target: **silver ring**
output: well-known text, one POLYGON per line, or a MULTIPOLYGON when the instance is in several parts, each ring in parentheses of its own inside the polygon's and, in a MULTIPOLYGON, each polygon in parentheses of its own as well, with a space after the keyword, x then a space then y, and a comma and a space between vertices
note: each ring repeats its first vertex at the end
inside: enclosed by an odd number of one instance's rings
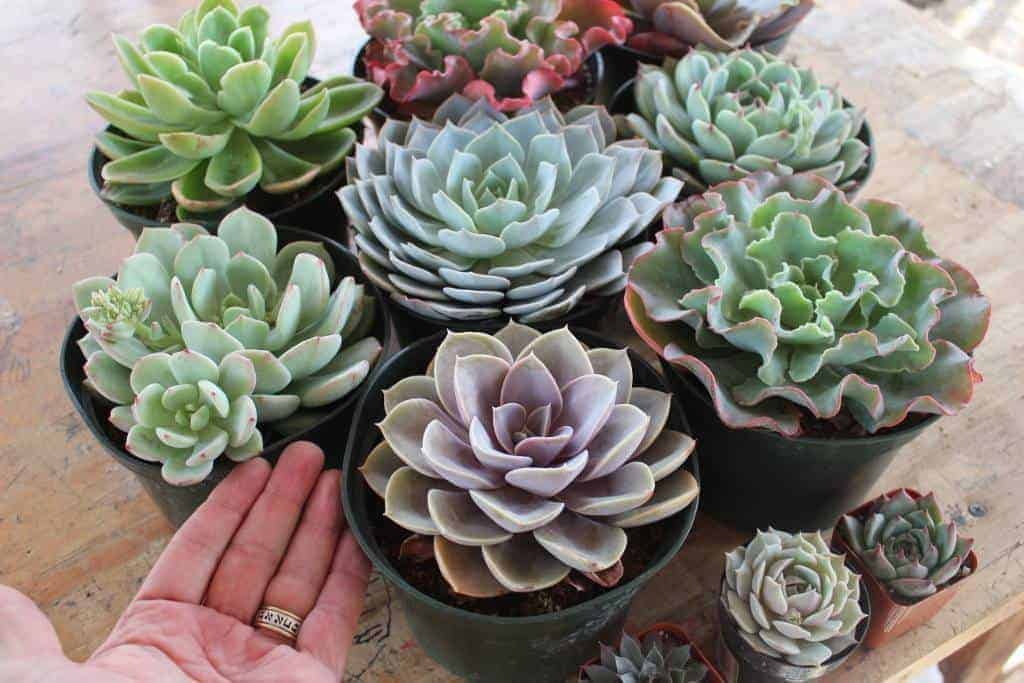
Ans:
POLYGON ((264 605, 257 610, 253 623, 254 627, 269 630, 282 636, 293 642, 296 640, 303 620, 296 615, 285 610, 269 605, 264 605))

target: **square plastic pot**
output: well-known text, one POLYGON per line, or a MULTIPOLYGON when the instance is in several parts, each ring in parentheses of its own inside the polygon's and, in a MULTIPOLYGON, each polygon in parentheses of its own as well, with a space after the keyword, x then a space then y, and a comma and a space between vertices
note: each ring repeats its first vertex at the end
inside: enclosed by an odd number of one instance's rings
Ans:
MULTIPOLYGON (((705 654, 701 650, 688 636, 681 626, 667 622, 659 622, 640 632, 635 638, 642 643, 644 638, 653 633, 663 633, 671 637, 679 645, 691 645, 691 658, 700 661, 707 669, 707 674, 703 683, 725 683, 725 680, 705 654)), ((578 683, 589 683, 585 671, 585 667, 600 662, 599 657, 595 657, 581 667, 578 676, 578 683)))
MULTIPOLYGON (((970 574, 944 587, 932 595, 917 602, 907 602, 892 594, 884 584, 872 574, 866 564, 847 542, 837 528, 833 531, 832 542, 833 549, 846 555, 862 575, 870 597, 873 613, 872 621, 864 643, 867 648, 876 649, 929 621, 953 598, 963 583, 976 573, 979 563, 976 553, 972 550, 964 563, 970 570, 970 574)), ((876 501, 871 500, 847 513, 861 519, 876 501)), ((904 489, 914 500, 922 497, 920 493, 912 489, 904 489)), ((900 490, 892 490, 886 496, 895 495, 900 490)))
POLYGON ((704 454, 702 491, 705 495, 703 509, 717 519, 738 528, 749 530, 775 528, 793 532, 831 529, 844 512, 863 501, 900 449, 936 422, 939 416, 933 415, 910 427, 896 429, 881 435, 852 438, 791 438, 766 429, 732 429, 722 423, 705 389, 690 373, 681 371, 662 359, 663 373, 687 415, 704 454))
MULTIPOLYGON (((633 599, 654 574, 661 570, 680 550, 694 522, 699 498, 682 511, 658 524, 666 525, 657 557, 642 574, 586 602, 554 613, 527 617, 507 617, 482 614, 451 606, 419 591, 398 572, 377 541, 373 527, 386 521, 371 515, 370 501, 377 499, 357 469, 382 438, 375 425, 385 416, 382 391, 405 377, 423 373, 445 335, 441 333, 408 346, 384 362, 370 382, 355 415, 343 467, 343 501, 347 520, 356 538, 375 568, 395 590, 414 638, 428 655, 456 676, 487 683, 562 682, 596 651, 599 641, 610 642, 620 634, 633 599)), ((630 350, 635 385, 666 390, 655 370, 630 350)), ((573 333, 588 347, 622 347, 587 330, 573 329, 573 333)), ((674 401, 667 426, 690 434, 685 417, 674 401)), ((700 481, 697 454, 693 452, 684 466, 700 481)))
MULTIPOLYGON (((130 454, 124 449, 125 435, 108 422, 108 417, 112 404, 85 388, 84 357, 76 342, 87 333, 81 320, 76 316, 67 331, 61 347, 60 366, 63 383, 72 404, 95 438, 112 457, 132 472, 166 519, 178 528, 208 496, 213 489, 231 470, 233 463, 225 458, 218 458, 209 476, 200 483, 189 486, 177 486, 167 483, 161 475, 161 464, 145 461, 130 454)), ((341 454, 336 449, 332 454, 331 445, 345 443, 355 406, 376 371, 374 367, 364 383, 329 408, 328 412, 313 421, 300 431, 267 439, 267 444, 260 455, 273 463, 283 450, 293 441, 310 440, 321 446, 327 455, 327 468, 332 469, 339 467, 341 454)), ((323 244, 334 261, 339 276, 352 275, 365 286, 374 299, 377 310, 371 335, 377 337, 386 353, 390 339, 390 321, 380 292, 365 279, 354 256, 338 243, 300 229, 285 227, 277 227, 280 245, 301 240, 317 241, 323 244)), ((268 426, 262 426, 265 439, 274 435, 268 426)))

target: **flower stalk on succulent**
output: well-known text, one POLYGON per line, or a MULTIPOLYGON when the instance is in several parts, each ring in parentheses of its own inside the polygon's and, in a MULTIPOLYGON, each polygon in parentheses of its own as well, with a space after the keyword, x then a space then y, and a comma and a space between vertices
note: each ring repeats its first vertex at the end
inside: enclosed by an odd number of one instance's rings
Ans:
POLYGON ((622 291, 626 269, 639 248, 622 246, 639 235, 678 194, 682 182, 661 176, 661 155, 637 140, 616 141, 614 121, 603 107, 579 106, 563 115, 548 97, 509 118, 483 101, 474 102, 456 94, 439 107, 431 122, 389 120, 382 129, 377 149, 359 145, 348 163, 349 184, 341 189, 341 202, 356 232, 355 243, 364 273, 402 305, 435 320, 475 320, 505 316, 527 323, 565 316, 586 296, 605 296, 622 291))
POLYGON ((701 46, 714 50, 728 52, 748 45, 755 48, 782 37, 792 30, 814 8, 814 0, 628 0, 633 11, 641 20, 641 29, 628 38, 629 47, 652 54, 679 57, 692 47, 701 46))
POLYGON ((602 644, 599 663, 584 666, 585 680, 591 683, 702 683, 707 677, 707 666, 691 656, 692 645, 673 642, 671 635, 654 631, 645 636, 642 644, 628 634, 623 634, 618 650, 602 644))
POLYGON ((516 111, 543 97, 572 86, 586 58, 606 44, 623 44, 633 25, 615 0, 460 0, 456 2, 407 2, 400 0, 357 0, 356 7, 361 23, 372 38, 366 49, 365 61, 370 79, 387 88, 390 99, 402 109, 429 116, 429 110, 456 92, 475 99, 484 98, 500 111, 516 111))
POLYGON ((794 534, 770 529, 758 532, 752 541, 726 554, 726 568, 721 597, 722 604, 738 628, 738 635, 757 652, 799 666, 818 666, 856 643, 855 630, 866 615, 860 607, 861 577, 846 566, 844 556, 832 553, 819 532, 794 534))
POLYGON ((860 427, 850 434, 872 433, 901 424, 911 412, 954 415, 968 403, 979 377, 970 354, 985 336, 991 307, 972 276, 962 267, 935 254, 928 245, 921 225, 897 205, 874 199, 851 205, 841 191, 816 175, 776 176, 761 172, 740 181, 722 183, 705 194, 668 208, 654 248, 637 259, 630 273, 625 305, 635 329, 667 362, 692 373, 706 388, 723 423, 732 429, 764 427, 793 437, 803 433, 809 420, 832 420, 844 409, 860 427))
POLYGON ((847 191, 856 190, 866 172, 870 148, 858 138, 864 123, 864 111, 847 105, 837 90, 820 85, 811 69, 800 69, 769 54, 748 50, 720 54, 697 48, 679 60, 667 59, 661 67, 641 64, 634 88, 637 112, 626 116, 629 127, 655 148, 665 151, 676 175, 685 180, 690 188, 701 191, 721 181, 740 179, 760 170, 782 175, 797 172, 815 173, 847 191))
POLYGON ((683 465, 695 446, 691 437, 666 427, 672 399, 668 393, 633 385, 633 369, 626 350, 598 348, 588 350, 565 328, 543 334, 512 322, 493 336, 477 332, 448 333, 424 375, 407 377, 384 392, 385 416, 379 426, 385 438, 368 456, 361 469, 369 487, 384 499, 386 517, 411 533, 431 540, 438 569, 455 594, 479 598, 545 589, 563 581, 574 570, 606 587, 622 576, 620 561, 627 547, 627 529, 660 521, 687 507, 697 495, 697 481, 683 465))
POLYGON ((258 4, 240 11, 232 0, 204 0, 194 9, 186 12, 175 27, 158 23, 145 29, 138 45, 121 36, 114 36, 116 51, 132 87, 120 93, 90 92, 85 99, 114 129, 97 135, 96 145, 109 160, 102 169, 104 199, 123 205, 151 206, 173 196, 182 217, 185 212, 205 213, 227 209, 257 187, 276 196, 295 192, 339 167, 357 138, 351 127, 383 97, 381 88, 348 76, 331 77, 303 91, 302 86, 316 51, 315 31, 308 20, 289 25, 276 40, 268 36, 269 12, 258 4))
POLYGON ((973 546, 973 540, 959 536, 955 522, 945 520, 932 493, 916 499, 902 488, 892 497, 885 495, 876 500, 866 515, 860 518, 849 515, 842 516, 839 528, 844 539, 865 564, 872 575, 883 583, 896 597, 915 602, 934 594, 950 583, 969 574, 970 570, 966 563, 973 546))
POLYGON ((262 436, 255 425, 272 423, 277 431, 289 431, 289 420, 339 400, 362 382, 381 351, 380 341, 367 335, 373 321, 373 300, 350 275, 335 283, 335 265, 321 242, 296 241, 278 250, 277 232, 267 219, 243 207, 228 214, 220 223, 216 237, 197 225, 177 224, 169 228, 146 228, 137 242, 134 254, 123 261, 116 278, 92 277, 74 284, 75 303, 88 333, 80 340, 88 387, 114 404, 110 421, 127 434, 126 449, 137 457, 163 463, 163 477, 173 484, 191 484, 204 479, 221 453, 238 460, 262 451, 262 436))

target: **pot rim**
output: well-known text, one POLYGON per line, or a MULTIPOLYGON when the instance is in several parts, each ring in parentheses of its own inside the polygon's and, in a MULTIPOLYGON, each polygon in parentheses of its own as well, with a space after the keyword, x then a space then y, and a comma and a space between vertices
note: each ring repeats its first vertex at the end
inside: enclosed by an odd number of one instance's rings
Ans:
POLYGON ((659 356, 663 369, 671 369, 690 394, 699 399, 708 410, 714 413, 716 418, 725 429, 755 433, 762 437, 779 441, 798 441, 812 445, 839 444, 873 445, 897 439, 909 433, 921 432, 943 416, 939 414, 923 414, 927 416, 917 424, 910 426, 896 425, 886 434, 857 437, 842 436, 830 438, 813 436, 787 436, 771 430, 759 427, 734 429, 725 425, 721 420, 707 392, 699 382, 695 383, 692 373, 682 370, 659 356))
MULTIPOLYGON (((700 500, 700 494, 685 508, 672 517, 683 516, 683 528, 677 539, 673 541, 660 558, 653 562, 641 573, 632 579, 594 598, 559 611, 524 617, 512 617, 482 614, 448 604, 424 593, 409 583, 384 555, 372 538, 372 533, 360 526, 351 497, 346 495, 350 487, 366 483, 353 481, 358 476, 355 458, 357 431, 351 430, 348 437, 342 469, 342 499, 344 511, 356 540, 376 570, 410 597, 435 609, 458 613, 461 618, 471 622, 484 622, 505 625, 522 625, 543 624, 561 620, 567 615, 574 616, 617 599, 629 590, 640 588, 667 565, 680 552, 693 526, 700 500)), ((427 346, 437 347, 447 333, 442 331, 408 345, 382 362, 375 376, 383 374, 406 355, 427 346)), ((572 327, 573 335, 583 335, 611 348, 621 348, 613 342, 590 330, 572 327)), ((659 378, 660 390, 667 389, 656 370, 633 350, 626 346, 632 363, 639 363, 659 378)), ((692 433, 681 407, 673 396, 670 418, 674 415, 687 433, 692 433)), ((698 455, 696 448, 683 466, 689 468, 700 486, 698 455)), ((366 403, 374 392, 366 391, 355 409, 353 421, 361 419, 366 403)))
MULTIPOLYGON (((337 241, 301 228, 274 225, 278 237, 291 232, 295 239, 290 241, 306 240, 324 243, 332 257, 342 254, 347 267, 344 271, 338 267, 339 277, 350 274, 366 286, 378 309, 374 329, 379 327, 384 331, 379 339, 382 349, 380 357, 365 379, 320 419, 298 432, 278 438, 265 446, 256 457, 263 457, 266 452, 281 449, 293 442, 301 440, 340 414, 356 405, 365 388, 374 378, 379 370, 389 360, 386 356, 392 334, 390 314, 386 307, 383 296, 376 286, 365 277, 354 255, 337 241)), ((90 410, 83 399, 88 389, 73 381, 69 369, 74 364, 83 365, 85 361, 77 344, 78 339, 85 334, 84 323, 76 313, 68 325, 60 347, 59 368, 64 389, 77 413, 97 441, 111 454, 135 471, 155 471, 162 467, 162 463, 146 461, 128 452, 109 437, 101 421, 101 409, 110 402, 99 396, 87 398, 89 403, 96 401, 100 404, 90 410)), ((219 457, 214 462, 214 469, 232 469, 235 463, 219 457)))
MULTIPOLYGON (((622 45, 609 44, 603 48, 612 51, 621 51, 643 63, 658 63, 667 58, 679 58, 671 55, 644 51, 629 45, 629 38, 641 32, 646 28, 653 29, 653 25, 641 17, 631 16, 636 28, 622 45)), ((738 50, 749 49, 776 54, 772 48, 790 38, 800 23, 799 21, 788 30, 773 37, 755 44, 748 42, 736 48, 738 50)), ((687 44, 686 51, 688 52, 698 45, 687 44)))

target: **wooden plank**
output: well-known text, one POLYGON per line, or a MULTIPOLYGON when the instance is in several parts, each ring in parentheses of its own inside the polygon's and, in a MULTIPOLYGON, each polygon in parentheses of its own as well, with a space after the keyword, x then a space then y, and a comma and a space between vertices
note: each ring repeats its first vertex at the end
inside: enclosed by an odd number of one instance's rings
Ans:
MULTIPOLYGON (((102 3, 84 10, 58 3, 47 6, 16 0, 7 10, 0 40, 11 57, 0 62, 9 95, 0 104, 0 225, 5 239, 0 250, 0 537, 0 582, 12 584, 38 601, 54 622, 69 654, 81 660, 102 640, 162 548, 170 531, 133 479, 95 444, 66 401, 57 371, 57 351, 63 326, 73 315, 68 286, 80 276, 113 271, 132 243, 87 188, 85 170, 89 135, 102 124, 80 99, 86 88, 117 89, 124 85, 107 33, 114 31, 134 35, 148 23, 174 21, 191 1, 102 3)), ((1019 70, 953 38, 938 23, 893 0, 846 0, 822 4, 795 36, 790 52, 829 81, 840 81, 848 98, 866 107, 879 144, 880 165, 866 194, 901 201, 926 224, 934 247, 971 267, 993 301, 995 313, 989 339, 978 353, 978 367, 986 376, 973 405, 958 418, 945 419, 904 451, 878 488, 906 485, 935 491, 978 543, 982 568, 935 621, 882 650, 857 654, 835 680, 900 680, 949 654, 1024 606, 1024 511, 1017 500, 1024 481, 1020 457, 1024 426, 1016 414, 1022 396, 1024 312, 1018 284, 1024 280, 1018 236, 1024 233, 1024 77, 1019 70)), ((640 595, 631 618, 636 627, 660 618, 680 621, 707 646, 714 633, 712 615, 722 553, 743 538, 702 515, 682 554, 640 595)), ((392 592, 374 582, 347 678, 365 681, 450 681, 411 641, 392 592)), ((307 16, 315 17, 321 41, 316 70, 325 73, 348 67, 360 42, 358 25, 347 3, 308 0, 300 5, 276 0, 268 3, 278 27, 307 16)))

